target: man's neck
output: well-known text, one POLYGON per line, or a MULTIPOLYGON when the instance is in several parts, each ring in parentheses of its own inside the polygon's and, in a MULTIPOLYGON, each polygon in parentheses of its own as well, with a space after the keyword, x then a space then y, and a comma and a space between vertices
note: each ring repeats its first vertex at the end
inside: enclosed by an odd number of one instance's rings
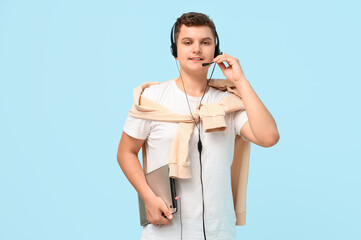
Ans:
MULTIPOLYGON (((207 80, 207 71, 203 72, 201 72, 198 74, 191 73, 191 74, 181 70, 180 72, 181 74, 176 80, 176 84, 180 90, 184 92, 183 88, 182 79, 184 84, 184 85, 187 95, 193 96, 196 97, 201 97, 203 94, 206 86, 207 80)), ((206 91, 207 92, 208 91, 208 87, 206 91)))

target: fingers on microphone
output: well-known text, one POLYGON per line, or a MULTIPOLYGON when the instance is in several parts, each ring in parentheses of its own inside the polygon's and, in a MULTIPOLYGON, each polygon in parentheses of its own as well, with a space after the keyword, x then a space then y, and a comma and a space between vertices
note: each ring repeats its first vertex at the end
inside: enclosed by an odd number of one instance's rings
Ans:
POLYGON ((218 66, 220 67, 222 71, 226 69, 226 67, 224 63, 222 62, 217 62, 218 66))

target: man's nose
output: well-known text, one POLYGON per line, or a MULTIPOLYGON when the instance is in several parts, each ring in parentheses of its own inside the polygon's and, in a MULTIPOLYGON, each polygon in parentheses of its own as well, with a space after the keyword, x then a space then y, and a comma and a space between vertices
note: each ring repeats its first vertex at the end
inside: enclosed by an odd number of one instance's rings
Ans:
POLYGON ((194 42, 193 47, 193 52, 201 52, 201 47, 200 43, 196 42, 194 42))

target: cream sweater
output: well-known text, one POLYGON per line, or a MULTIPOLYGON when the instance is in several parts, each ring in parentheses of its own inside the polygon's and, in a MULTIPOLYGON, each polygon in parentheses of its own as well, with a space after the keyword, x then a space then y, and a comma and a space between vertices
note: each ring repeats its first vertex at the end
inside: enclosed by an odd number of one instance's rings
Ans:
MULTIPOLYGON (((131 116, 144 119, 161 121, 178 122, 178 127, 171 146, 169 160, 170 177, 177 178, 191 178, 190 167, 190 163, 188 157, 188 146, 189 140, 195 125, 195 123, 191 115, 183 115, 175 113, 159 104, 141 95, 144 89, 152 85, 161 84, 158 82, 146 82, 134 89, 134 102, 132 107, 129 112, 131 116)), ((201 107, 192 113, 197 122, 200 117, 205 132, 222 131, 226 129, 225 116, 228 113, 240 110, 245 110, 243 102, 238 92, 233 83, 229 80, 219 80, 211 79, 208 85, 217 89, 234 93, 229 95, 217 103, 202 104, 201 107)), ((240 135, 236 135, 234 148, 233 161, 231 168, 231 179, 233 200, 236 217, 236 225, 245 225, 246 221, 246 195, 248 179, 250 151, 251 143, 243 140, 240 135)), ((144 144, 142 148, 143 158, 143 169, 146 173, 147 163, 147 158, 144 144)))

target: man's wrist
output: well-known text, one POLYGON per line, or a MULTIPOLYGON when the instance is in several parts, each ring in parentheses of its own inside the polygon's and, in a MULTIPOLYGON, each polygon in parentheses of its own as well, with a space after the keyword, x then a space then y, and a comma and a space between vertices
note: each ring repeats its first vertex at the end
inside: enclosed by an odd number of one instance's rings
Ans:
POLYGON ((235 81, 234 80, 234 84, 238 90, 239 89, 243 87, 242 86, 250 84, 248 80, 244 77, 241 77, 241 78, 235 81))
POLYGON ((153 201, 153 200, 156 196, 153 191, 149 188, 149 190, 141 196, 143 200, 144 204, 145 203, 152 201, 153 201))

